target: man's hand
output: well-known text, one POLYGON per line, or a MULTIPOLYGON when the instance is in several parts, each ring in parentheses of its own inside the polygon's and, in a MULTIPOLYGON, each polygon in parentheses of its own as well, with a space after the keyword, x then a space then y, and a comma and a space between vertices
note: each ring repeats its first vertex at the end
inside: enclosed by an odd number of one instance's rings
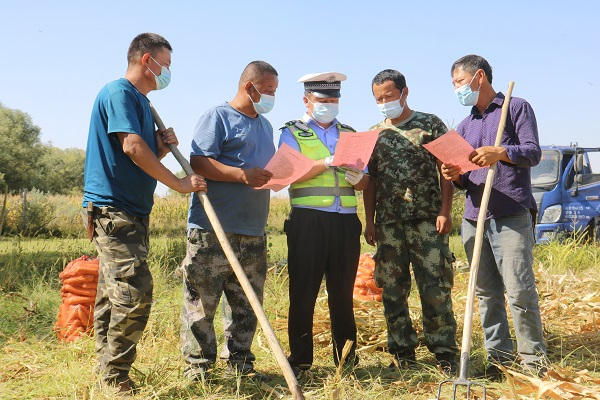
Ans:
POLYGON ((256 167, 256 168, 247 169, 243 169, 241 178, 242 182, 250 186, 255 187, 260 187, 268 183, 271 178, 273 174, 270 172, 261 168, 256 167))
POLYGON ((493 146, 484 146, 475 150, 470 156, 470 161, 477 165, 482 167, 491 165, 500 160, 507 161, 508 158, 506 154, 506 150, 502 146, 497 147, 493 146))
POLYGON ((179 193, 188 193, 202 191, 206 192, 207 188, 205 179, 201 175, 193 174, 180 179, 179 182, 180 187, 176 189, 179 193))
POLYGON ((460 173, 461 171, 460 166, 455 165, 451 164, 441 164, 441 171, 442 175, 446 180, 451 181, 457 181, 460 177, 460 173))
POLYGON ((326 169, 330 167, 333 161, 334 156, 332 154, 324 159, 324 165, 326 169))
POLYGON ((364 236, 366 241, 369 245, 374 246, 376 245, 376 231, 375 224, 371 223, 366 223, 365 228, 364 236))
POLYGON ((442 235, 447 234, 450 232, 452 225, 452 220, 450 216, 448 216, 438 215, 436 221, 436 229, 439 235, 442 235))
POLYGON ((156 130, 158 149, 158 158, 161 159, 170 151, 168 145, 174 144, 176 146, 179 144, 178 139, 172 127, 165 130, 156 130))
POLYGON ((364 175, 365 174, 361 171, 350 169, 348 169, 344 172, 345 176, 345 180, 353 186, 357 185, 360 182, 364 175))

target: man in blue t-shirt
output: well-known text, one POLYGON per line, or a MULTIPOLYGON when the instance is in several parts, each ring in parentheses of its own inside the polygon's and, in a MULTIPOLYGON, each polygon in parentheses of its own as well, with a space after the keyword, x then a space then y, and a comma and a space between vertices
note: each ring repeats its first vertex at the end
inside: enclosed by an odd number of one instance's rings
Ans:
MULTIPOLYGON (((263 61, 252 61, 244 70, 239 81, 238 90, 233 100, 214 107, 201 116, 196 127, 192 144, 191 164, 194 171, 206 177, 208 189, 207 194, 233 249, 258 297, 262 301, 263 288, 266 276, 266 243, 265 228, 269 209, 270 191, 265 189, 256 189, 269 181, 273 174, 263 169, 275 153, 272 125, 262 115, 273 108, 279 75, 271 65, 263 61)), ((189 211, 187 255, 182 266, 184 278, 184 296, 181 334, 182 352, 187 365, 184 374, 189 380, 203 380, 216 361, 217 349, 213 319, 220 299, 223 293, 230 308, 230 317, 224 320, 225 349, 220 356, 228 361, 227 374, 263 380, 265 376, 254 371, 253 363, 255 359, 251 346, 258 321, 246 296, 226 258, 198 196, 193 194, 189 211)))
POLYGON ((97 370, 103 383, 115 387, 120 392, 134 392, 135 387, 128 374, 136 356, 136 347, 148 320, 152 298, 153 280, 146 260, 149 246, 148 225, 157 179, 177 192, 186 193, 207 189, 203 177, 195 175, 179 179, 159 161, 169 152, 168 144, 179 144, 172 128, 155 132, 154 121, 147 95, 150 91, 165 88, 170 81, 171 45, 164 37, 151 33, 144 33, 135 37, 128 50, 128 67, 124 78, 111 82, 102 88, 95 101, 92 112, 86 154, 83 207, 94 204, 88 211, 88 229, 99 253, 100 265, 94 316, 94 328, 96 335, 97 370))

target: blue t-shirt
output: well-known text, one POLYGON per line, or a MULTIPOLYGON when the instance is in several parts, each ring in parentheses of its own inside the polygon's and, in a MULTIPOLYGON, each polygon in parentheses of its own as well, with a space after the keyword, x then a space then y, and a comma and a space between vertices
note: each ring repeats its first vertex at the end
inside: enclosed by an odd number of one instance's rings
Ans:
MULTIPOLYGON (((225 165, 246 169, 258 167, 264 168, 275 153, 275 147, 273 143, 273 129, 269 121, 260 114, 255 118, 248 117, 231 107, 227 102, 211 109, 201 116, 196 126, 192 143, 191 156, 199 156, 210 157, 225 165)), ((207 179, 207 195, 225 232, 254 236, 264 235, 269 209, 270 193, 268 189, 257 190, 243 183, 216 181, 207 179)), ((213 229, 197 195, 193 193, 188 218, 188 228, 213 229)))
POLYGON ((92 201, 96 206, 114 206, 140 218, 150 214, 153 204, 153 196, 156 186, 156 181, 135 164, 123 151, 122 146, 116 133, 121 132, 140 135, 154 153, 158 155, 158 150, 153 117, 148 98, 139 92, 127 79, 122 78, 107 84, 101 89, 95 101, 92 112, 85 159, 83 207, 87 206, 88 201, 92 201))

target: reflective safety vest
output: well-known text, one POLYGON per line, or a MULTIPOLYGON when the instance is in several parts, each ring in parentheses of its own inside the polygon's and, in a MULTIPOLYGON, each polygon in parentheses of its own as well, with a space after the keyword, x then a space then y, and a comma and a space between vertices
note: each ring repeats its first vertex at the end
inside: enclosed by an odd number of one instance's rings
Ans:
MULTIPOLYGON (((294 183, 289 187, 289 195, 292 206, 298 205, 316 207, 327 207, 333 205, 335 201, 335 197, 340 197, 342 207, 357 207, 357 201, 354 189, 345 179, 344 173, 334 168, 328 168, 327 170, 307 181, 294 183)), ((314 160, 323 159, 331 155, 324 143, 320 140, 315 132, 300 120, 297 120, 286 123, 284 128, 288 128, 298 143, 302 154, 314 160)), ((356 132, 351 126, 338 123, 337 126, 340 136, 345 132, 356 132)))

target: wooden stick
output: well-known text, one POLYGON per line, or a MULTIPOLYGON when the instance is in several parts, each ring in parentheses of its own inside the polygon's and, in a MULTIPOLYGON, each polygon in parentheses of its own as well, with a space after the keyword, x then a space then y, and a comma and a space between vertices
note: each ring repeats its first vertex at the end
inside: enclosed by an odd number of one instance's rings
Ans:
MULTIPOLYGON (((217 216, 205 192, 198 190, 197 194, 202 204, 226 256, 255 313, 263 331, 280 366, 294 399, 299 400, 303 400, 304 396, 291 367, 278 341, 259 300, 250 283, 230 244, 217 216)), ((170 144, 169 148, 171 152, 188 175, 195 174, 189 163, 174 144, 170 144)), ((160 129, 167 129, 154 107, 151 105, 156 125, 160 129)))
MULTIPOLYGON (((475 241, 470 269, 470 273, 465 311, 461 349, 460 368, 460 375, 459 380, 466 380, 467 378, 472 331, 472 325, 477 276, 480 261, 487 210, 494 177, 497 163, 490 165, 487 175, 479 211, 476 229, 475 241)), ((494 145, 496 147, 500 146, 505 126, 514 83, 512 80, 509 84, 502 108, 501 118, 499 124, 494 145)))

